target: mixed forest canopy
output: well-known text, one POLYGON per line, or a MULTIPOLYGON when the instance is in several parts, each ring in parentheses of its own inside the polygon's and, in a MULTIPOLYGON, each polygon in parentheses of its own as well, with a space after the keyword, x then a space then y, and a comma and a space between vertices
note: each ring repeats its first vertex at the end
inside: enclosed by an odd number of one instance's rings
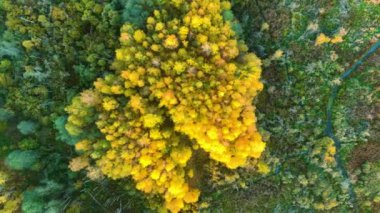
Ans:
POLYGON ((29 213, 54 212, 323 212, 376 212, 380 210, 379 82, 380 44, 380 5, 378 1, 330 0, 299 1, 226 0, 0 0, 0 213, 24 212, 29 213))

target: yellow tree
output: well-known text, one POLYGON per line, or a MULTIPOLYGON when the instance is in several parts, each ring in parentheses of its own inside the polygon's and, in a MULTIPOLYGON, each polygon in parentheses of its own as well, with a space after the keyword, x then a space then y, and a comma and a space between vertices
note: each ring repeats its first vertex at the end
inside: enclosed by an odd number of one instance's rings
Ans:
POLYGON ((250 158, 259 158, 266 146, 256 128, 255 108, 251 103, 263 86, 259 80, 261 72, 261 60, 249 51, 245 44, 241 41, 233 30, 231 21, 223 17, 223 13, 230 10, 230 2, 215 0, 168 0, 162 2, 162 7, 146 19, 146 26, 140 30, 128 23, 122 27, 120 37, 121 48, 116 51, 116 59, 113 66, 116 71, 96 81, 93 89, 87 90, 73 100, 73 104, 65 109, 70 114, 66 128, 69 133, 83 138, 76 146, 77 151, 82 155, 81 160, 87 162, 83 157, 90 159, 105 176, 114 179, 130 177, 135 181, 138 189, 150 195, 161 195, 165 202, 164 208, 176 213, 182 209, 191 209, 192 204, 197 202, 200 192, 189 181, 195 173, 188 162, 199 148, 208 153, 211 159, 221 163, 231 169, 245 166, 250 158), (102 137, 85 137, 92 124, 102 133, 102 137))

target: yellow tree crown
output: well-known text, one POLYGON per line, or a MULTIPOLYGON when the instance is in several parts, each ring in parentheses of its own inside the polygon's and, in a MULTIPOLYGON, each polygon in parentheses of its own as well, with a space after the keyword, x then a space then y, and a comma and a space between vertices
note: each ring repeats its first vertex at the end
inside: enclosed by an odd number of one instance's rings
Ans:
POLYGON ((259 158, 266 146, 256 128, 255 108, 251 103, 263 86, 259 80, 261 73, 261 61, 256 55, 247 52, 247 47, 235 34, 229 21, 224 20, 222 12, 231 8, 228 2, 217 0, 166 0, 161 10, 155 10, 147 20, 145 29, 138 29, 127 23, 122 27, 120 39, 121 47, 116 51, 115 72, 97 80, 94 84, 95 88, 84 92, 74 99, 73 104, 67 108, 69 115, 67 128, 70 133, 80 134, 94 122, 104 137, 99 139, 85 138, 76 145, 82 155, 93 159, 104 175, 113 179, 132 177, 138 189, 148 194, 161 194, 165 201, 165 207, 173 212, 177 212, 197 202, 200 191, 189 184, 194 172, 188 163, 198 147, 208 153, 211 159, 222 163, 231 169, 245 166, 249 158, 259 158), (95 121, 82 119, 95 113, 95 121))

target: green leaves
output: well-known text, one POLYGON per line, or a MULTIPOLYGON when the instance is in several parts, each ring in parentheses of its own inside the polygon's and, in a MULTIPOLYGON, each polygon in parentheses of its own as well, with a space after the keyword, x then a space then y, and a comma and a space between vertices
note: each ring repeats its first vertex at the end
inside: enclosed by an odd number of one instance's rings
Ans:
POLYGON ((16 43, 7 41, 0 41, 0 58, 5 57, 5 56, 12 57, 16 58, 16 57, 20 56, 21 52, 16 43))
POLYGON ((65 116, 59 116, 54 122, 54 127, 58 132, 56 139, 64 142, 70 145, 75 145, 79 139, 79 138, 71 136, 67 131, 65 127, 65 126, 67 122, 67 117, 65 116))
POLYGON ((14 150, 16 151, 13 151, 7 156, 5 160, 5 164, 10 168, 16 170, 22 170, 31 169, 35 163, 36 163, 39 158, 39 155, 37 151, 27 150, 29 151, 14 150))
POLYGON ((56 213, 61 212, 63 205, 63 200, 54 199, 64 191, 64 186, 53 181, 47 180, 43 180, 40 186, 36 187, 30 190, 25 191, 23 194, 23 199, 22 208, 23 212, 32 213, 38 213, 43 212, 56 213))
POLYGON ((158 0, 127 0, 125 4, 122 16, 124 22, 127 22, 132 24, 139 28, 143 28, 145 24, 145 22, 147 18, 156 7, 157 9, 158 0))
POLYGON ((14 112, 4 108, 0 108, 0 121, 6 121, 12 118, 13 116, 14 118, 14 112))
POLYGON ((28 135, 33 133, 37 130, 38 126, 39 125, 34 122, 30 121, 22 121, 17 125, 17 129, 21 132, 20 133, 24 135, 28 135))

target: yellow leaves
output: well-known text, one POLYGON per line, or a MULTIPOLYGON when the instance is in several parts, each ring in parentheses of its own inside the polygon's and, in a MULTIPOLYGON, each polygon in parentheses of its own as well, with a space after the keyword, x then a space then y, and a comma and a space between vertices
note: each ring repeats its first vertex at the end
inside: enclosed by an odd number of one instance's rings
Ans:
POLYGON ((222 1, 221 4, 221 9, 224 10, 230 10, 231 8, 231 3, 227 1, 222 1))
POLYGON ((325 155, 324 157, 324 161, 327 163, 333 163, 335 160, 335 158, 329 155, 325 155))
POLYGON ((207 36, 202 34, 198 34, 197 36, 197 40, 200 44, 204 44, 208 41, 208 37, 207 36))
POLYGON ((185 0, 171 0, 171 3, 174 4, 175 7, 180 7, 181 5, 184 1, 185 0))
POLYGON ((179 34, 179 38, 182 40, 186 40, 187 37, 189 32, 189 28, 185 26, 181 26, 183 27, 180 27, 178 34, 179 34))
POLYGON ((111 89, 106 83, 104 79, 99 79, 101 78, 97 79, 94 83, 94 84, 96 91, 98 91, 104 94, 109 94, 111 93, 111 89))
POLYGON ((12 213, 17 212, 20 210, 21 202, 22 200, 20 195, 15 196, 17 197, 12 198, 11 196, 7 195, 2 195, 4 196, 0 196, 0 204, 2 204, 2 207, 1 212, 8 213, 12 213))
POLYGON ((273 60, 277 60, 281 58, 282 58, 284 52, 282 50, 278 50, 272 55, 271 59, 273 60))
POLYGON ((193 190, 189 190, 186 194, 184 198, 184 201, 187 203, 193 203, 197 202, 200 194, 200 191, 196 189, 191 189, 193 190))
POLYGON ((222 56, 224 59, 231 60, 236 58, 239 54, 240 53, 238 48, 236 40, 229 40, 225 47, 223 49, 222 56))
POLYGON ((28 40, 24 40, 22 43, 23 47, 27 48, 26 49, 26 50, 30 50, 35 46, 33 42, 34 41, 28 40))
POLYGON ((327 147, 327 152, 331 155, 335 155, 336 153, 336 147, 332 144, 327 147))
POLYGON ((329 210, 337 206, 338 206, 338 202, 334 199, 325 203, 318 202, 314 204, 314 208, 318 210, 329 210))
POLYGON ((343 42, 343 40, 342 36, 338 35, 336 36, 335 36, 331 39, 331 43, 333 43, 334 44, 343 42))
POLYGON ((123 51, 120 49, 118 49, 115 51, 116 55, 116 59, 118 60, 122 60, 123 58, 123 51))
POLYGON ((179 43, 177 37, 174 35, 171 35, 167 36, 165 40, 163 45, 164 45, 165 48, 170 49, 176 49, 179 45, 179 43))
POLYGON ((218 138, 218 129, 214 127, 212 127, 207 131, 207 135, 210 139, 215 140, 218 138))
POLYGON ((99 168, 90 166, 90 167, 87 168, 87 172, 86 175, 90 180, 97 181, 103 178, 103 174, 102 174, 100 169, 99 168))
POLYGON ((6 87, 12 84, 12 80, 11 76, 7 73, 0 73, 0 87, 6 87))
POLYGON ((242 158, 238 157, 234 157, 230 159, 226 164, 227 167, 231 169, 235 169, 239 167, 239 166, 243 166, 245 164, 246 160, 242 158))
POLYGON ((327 165, 325 166, 330 166, 335 163, 336 163, 335 160, 336 148, 333 140, 329 137, 325 137, 316 141, 315 144, 316 144, 311 153, 311 154, 315 159, 320 161, 320 163, 327 165))
POLYGON ((256 142, 256 141, 252 143, 251 148, 253 153, 262 153, 264 150, 266 146, 266 143, 260 141, 256 142))
MULTIPOLYGON (((219 155, 223 156, 224 159, 225 156, 222 155, 226 152, 226 148, 223 144, 215 143, 215 142, 211 144, 212 146, 210 148, 210 152, 212 152, 219 155)), ((219 160, 223 162, 225 161, 222 159, 219 160)))
POLYGON ((178 213, 184 206, 183 200, 181 199, 173 199, 170 201, 168 201, 165 203, 165 207, 171 211, 173 213, 178 213))
POLYGON ((175 168, 175 165, 173 161, 168 161, 165 166, 165 170, 168 172, 169 172, 175 168))
POLYGON ((163 94, 160 102, 160 106, 167 106, 169 107, 177 104, 178 102, 177 98, 175 97, 174 92, 170 90, 163 94))
POLYGON ((328 37, 323 33, 322 33, 318 35, 316 39, 315 44, 317 46, 321 45, 325 43, 329 43, 331 40, 332 39, 328 37))
MULTIPOLYGON (((166 208, 173 212, 178 212, 198 201, 200 191, 189 186, 188 182, 196 172, 191 166, 189 162, 196 149, 201 149, 209 154, 210 158, 223 164, 232 169, 245 166, 250 158, 259 158, 264 150, 265 145, 255 127, 253 100, 263 86, 259 81, 261 72, 261 61, 256 55, 249 53, 246 45, 237 39, 229 23, 225 22, 221 14, 222 10, 229 10, 231 6, 227 1, 211 0, 207 1, 199 0, 188 1, 178 0, 163 1, 162 8, 169 5, 181 5, 181 9, 175 11, 186 13, 179 16, 157 10, 147 19, 144 31, 128 24, 122 26, 120 39, 121 47, 116 51, 115 74, 101 78, 94 83, 95 89, 82 95, 81 100, 69 110, 68 128, 73 133, 81 133, 81 127, 87 127, 86 119, 91 112, 96 112, 92 118, 108 144, 97 144, 98 139, 78 142, 75 148, 84 156, 91 156, 96 162, 96 168, 100 169, 101 173, 112 179, 131 177, 136 183, 136 189, 151 195, 160 195, 164 198, 166 208), (91 107, 91 110, 84 110, 82 105, 91 107)), ((97 172, 91 167, 87 167, 88 175, 91 170, 95 178, 97 172)), ((284 53, 276 52, 274 57, 281 58, 284 53)), ((257 169, 266 172, 265 165, 257 169)))
POLYGON ((378 0, 366 0, 366 2, 371 3, 377 5, 379 5, 380 3, 380 1, 378 0))
POLYGON ((146 193, 150 193, 152 191, 153 187, 153 181, 147 178, 148 179, 142 180, 144 181, 139 181, 136 185, 136 187, 137 189, 146 193))
POLYGON ((2 204, 6 203, 7 199, 8 201, 8 196, 7 195, 3 195, 1 196, 0 197, 0 204, 2 204))
POLYGON ((151 46, 151 50, 156 51, 154 52, 159 52, 160 50, 160 46, 156 44, 154 44, 151 46))
POLYGON ((158 170, 153 170, 150 175, 150 177, 154 180, 158 180, 160 177, 161 172, 158 170))
POLYGON ((109 111, 113 110, 117 108, 119 104, 118 103, 115 99, 108 97, 107 97, 103 99, 102 106, 105 109, 103 110, 109 111))
POLYGON ((156 18, 160 18, 161 16, 161 12, 158 10, 154 10, 153 13, 156 18))
POLYGON ((137 95, 134 95, 130 97, 130 99, 129 103, 133 110, 134 109, 136 111, 140 111, 142 113, 144 112, 144 108, 143 106, 142 99, 141 97, 137 95))
POLYGON ((67 123, 65 126, 65 128, 70 135, 77 136, 81 134, 82 132, 82 131, 79 127, 74 125, 70 123, 67 123))
POLYGON ((89 167, 89 162, 87 157, 75 157, 77 158, 73 158, 70 162, 69 167, 72 171, 76 172, 81 170, 87 167, 88 165, 89 167))
POLYGON ((343 35, 338 34, 336 35, 332 38, 331 38, 327 36, 323 33, 322 33, 318 35, 316 39, 315 44, 317 46, 319 46, 326 43, 330 43, 334 44, 343 42, 343 35))
POLYGON ((156 24, 155 29, 156 31, 160 31, 164 29, 165 25, 161 22, 160 22, 156 24))
POLYGON ((147 114, 145 115, 141 118, 143 123, 144 127, 148 128, 152 128, 156 126, 157 125, 161 124, 163 122, 163 118, 161 116, 153 114, 147 114))
POLYGON ((37 21, 38 19, 38 23, 39 22, 42 24, 46 24, 48 21, 47 17, 44 15, 39 15, 37 21))
POLYGON ((187 162, 191 157, 192 156, 192 152, 190 148, 188 147, 185 147, 181 148, 176 148, 171 151, 170 155, 173 160, 174 161, 180 165, 185 166, 187 162))
POLYGON ((191 17, 191 28, 194 29, 200 29, 200 28, 202 24, 202 18, 200 16, 194 15, 196 16, 191 17))
POLYGON ((261 31, 265 31, 269 30, 270 26, 267 22, 264 22, 261 26, 261 31))
POLYGON ((188 176, 189 178, 193 178, 194 176, 194 170, 192 169, 191 168, 188 172, 188 176))
POLYGON ((152 164, 152 160, 150 156, 144 155, 139 158, 139 162, 144 168, 152 164))
POLYGON ((254 54, 250 53, 249 53, 245 55, 244 58, 245 64, 246 62, 248 66, 253 68, 260 67, 262 64, 261 60, 254 54))
POLYGON ((114 160, 117 156, 116 155, 116 151, 114 150, 109 150, 106 154, 107 159, 112 160, 114 160))
POLYGON ((241 107, 243 105, 238 101, 235 100, 231 102, 231 105, 233 109, 237 109, 241 107))
POLYGON ((136 72, 126 71, 122 71, 121 76, 123 78, 132 82, 137 82, 139 79, 139 74, 136 72))
POLYGON ((138 43, 142 43, 145 39, 146 35, 144 32, 145 31, 139 30, 138 30, 134 32, 133 36, 134 40, 138 43))
POLYGON ((96 93, 92 90, 85 90, 80 94, 81 102, 90 107, 93 106, 97 105, 99 102, 99 97, 97 93, 96 93))
POLYGON ((152 17, 148 17, 147 19, 147 23, 148 25, 152 25, 155 24, 155 19, 152 17))
POLYGON ((333 163, 335 162, 335 158, 334 157, 336 153, 336 148, 334 144, 333 140, 330 139, 325 141, 328 143, 326 148, 326 152, 324 156, 324 161, 328 163, 333 163))
POLYGON ((235 74, 236 70, 237 72, 238 66, 237 68, 236 64, 232 63, 228 63, 225 67, 226 72, 228 72, 230 74, 235 74))
POLYGON ((258 172, 265 175, 269 173, 270 171, 270 170, 269 166, 265 163, 261 161, 257 164, 258 170, 258 172))
POLYGON ((123 88, 119 85, 114 85, 110 87, 111 93, 118 95, 123 93, 123 88))
POLYGON ((176 197, 183 197, 188 190, 188 185, 184 183, 184 179, 180 177, 175 177, 177 178, 173 178, 173 179, 170 183, 170 185, 168 189, 168 193, 169 192, 171 196, 176 197), (181 195, 183 196, 180 196, 181 195))
POLYGON ((86 107, 81 101, 81 98, 77 96, 77 97, 73 98, 72 103, 73 104, 65 108, 66 112, 67 112, 71 115, 68 116, 68 121, 65 126, 66 130, 70 133, 69 134, 76 136, 79 135, 82 131, 82 127, 86 126, 87 122, 86 124, 87 118, 88 118, 92 116, 92 112, 90 108, 86 107))
POLYGON ((201 81, 197 81, 199 82, 196 82, 195 86, 199 89, 203 87, 203 83, 201 81))
POLYGON ((174 67, 173 66, 174 72, 175 70, 177 74, 180 74, 184 72, 186 68, 186 64, 181 62, 175 62, 174 67))
POLYGON ((127 88, 131 88, 136 86, 138 87, 142 87, 145 85, 144 81, 140 79, 141 75, 145 74, 145 70, 137 69, 138 70, 134 71, 125 70, 121 72, 121 77, 126 80, 125 83, 125 87, 127 88))
POLYGON ((120 39, 121 42, 126 42, 130 40, 131 38, 129 34, 130 33, 127 33, 123 32, 122 34, 121 32, 120 39))
POLYGON ((90 141, 85 139, 86 140, 82 140, 76 143, 75 146, 76 151, 88 151, 90 148, 90 141))
POLYGON ((157 129, 152 129, 150 132, 150 138, 155 139, 153 140, 162 139, 162 137, 161 132, 157 129))
POLYGON ((62 20, 66 19, 67 15, 65 12, 65 11, 58 7, 52 7, 51 12, 51 16, 53 20, 62 20))
POLYGON ((4 185, 6 182, 8 178, 8 174, 3 171, 0 171, 0 185, 4 185))

